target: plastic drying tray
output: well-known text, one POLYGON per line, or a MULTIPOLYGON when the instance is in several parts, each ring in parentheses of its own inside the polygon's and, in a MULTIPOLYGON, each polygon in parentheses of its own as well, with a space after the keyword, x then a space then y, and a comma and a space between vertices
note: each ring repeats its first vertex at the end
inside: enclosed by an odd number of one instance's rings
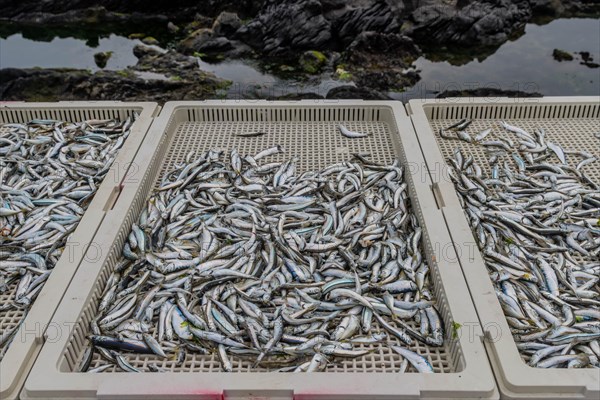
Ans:
MULTIPOLYGON (((132 127, 130 135, 118 153, 117 157, 89 206, 42 290, 27 314, 20 310, 13 310, 2 314, 0 318, 0 332, 10 329, 22 323, 0 363, 0 398, 4 399, 16 397, 24 382, 35 359, 48 335, 52 337, 60 334, 61 328, 49 323, 80 262, 84 257, 86 245, 93 242, 93 238, 105 215, 118 194, 120 183, 124 179, 150 125, 157 107, 156 103, 85 102, 31 103, 14 102, 8 103, 0 103, 0 125, 8 123, 25 123, 33 119, 50 119, 76 122, 88 119, 124 119, 136 112, 140 115, 132 127)), ((11 301, 17 284, 12 284, 8 292, 0 295, 0 303, 11 301)), ((133 180, 134 176, 127 175, 128 179, 133 180)))
POLYGON ((338 101, 318 104, 313 101, 290 102, 240 101, 168 102, 153 125, 135 161, 144 175, 140 182, 125 186, 116 206, 108 214, 95 239, 105 250, 97 263, 84 260, 52 321, 59 325, 74 322, 74 329, 54 342, 45 345, 22 392, 22 398, 160 398, 229 399, 332 399, 403 398, 497 398, 498 394, 481 339, 482 332, 458 263, 442 256, 440 249, 448 250, 449 238, 440 212, 431 193, 428 175, 422 173, 424 164, 412 126, 400 102, 338 101), (201 151, 211 148, 230 149, 235 146, 241 154, 251 154, 279 143, 286 148, 285 157, 299 156, 298 173, 349 159, 352 152, 369 152, 376 161, 389 163, 398 158, 406 165, 411 201, 423 228, 426 257, 430 261, 437 305, 450 336, 443 348, 429 348, 417 343, 413 349, 429 358, 437 374, 397 373, 400 358, 391 351, 378 347, 369 355, 332 366, 325 372, 302 374, 252 371, 248 362, 232 357, 234 373, 223 373, 216 357, 189 354, 182 367, 175 367, 175 360, 158 360, 153 356, 143 355, 127 358, 134 366, 143 367, 150 361, 169 371, 164 373, 127 373, 111 370, 98 374, 73 372, 84 353, 90 321, 96 313, 99 299, 107 279, 121 256, 121 250, 132 226, 163 173, 183 161, 190 151, 201 151), (367 139, 346 139, 337 132, 337 123, 344 123, 348 128, 370 133, 367 139), (266 135, 255 138, 240 138, 233 134, 241 131, 266 131, 266 135), (455 339, 451 335, 454 320, 464 325, 455 339))
MULTIPOLYGON (((479 98, 436 100, 413 100, 409 102, 409 111, 435 188, 434 192, 439 204, 443 205, 442 211, 458 256, 482 326, 486 336, 485 344, 503 398, 550 399, 600 399, 600 369, 543 369, 530 367, 521 358, 498 300, 483 260, 454 188, 448 177, 446 160, 457 146, 466 154, 470 154, 483 169, 490 170, 485 151, 479 146, 460 141, 443 139, 439 135, 439 129, 450 125, 464 118, 473 120, 469 132, 478 132, 490 126, 496 126, 488 138, 502 136, 507 138, 511 135, 497 125, 502 120, 531 131, 539 127, 545 130, 547 139, 572 150, 582 150, 594 154, 600 159, 600 141, 593 134, 600 131, 600 97, 547 97, 542 99, 479 98)), ((600 162, 585 167, 586 174, 595 182, 600 182, 600 162)), ((574 161, 574 155, 567 158, 574 161)))

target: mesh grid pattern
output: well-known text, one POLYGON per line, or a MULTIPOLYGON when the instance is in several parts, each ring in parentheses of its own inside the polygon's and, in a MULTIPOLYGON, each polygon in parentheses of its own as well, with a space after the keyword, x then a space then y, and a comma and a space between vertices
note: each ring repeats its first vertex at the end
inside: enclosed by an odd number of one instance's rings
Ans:
POLYGON ((209 122, 205 123, 187 122, 180 124, 169 150, 161 172, 172 170, 177 164, 185 162, 185 156, 192 150, 199 152, 209 148, 224 150, 228 152, 235 147, 241 155, 253 155, 265 149, 281 144, 285 149, 286 153, 262 159, 261 164, 269 162, 281 162, 292 157, 298 157, 297 168, 299 174, 308 170, 320 169, 332 164, 348 160, 355 153, 368 153, 380 163, 390 163, 395 159, 393 143, 388 133, 388 125, 383 122, 342 122, 348 129, 372 134, 368 139, 348 139, 339 134, 337 122, 300 122, 296 123, 282 122, 263 123, 259 122, 209 122), (247 138, 236 136, 234 134, 247 132, 266 132, 263 136, 247 138))
MULTIPOLYGON (((387 122, 358 120, 352 118, 348 121, 278 121, 272 122, 232 121, 216 118, 219 122, 206 121, 207 117, 204 112, 189 110, 186 119, 193 120, 175 124, 172 118, 165 132, 174 132, 167 137, 163 136, 163 142, 153 158, 140 189, 126 217, 127 229, 136 218, 149 195, 150 187, 157 187, 163 174, 185 161, 186 155, 192 151, 199 152, 214 148, 230 151, 234 146, 242 156, 255 154, 260 151, 279 144, 286 148, 286 153, 262 159, 259 164, 284 160, 294 156, 298 157, 297 174, 347 160, 356 152, 369 153, 372 160, 381 163, 390 163, 397 159, 398 139, 393 133, 396 127, 391 127, 387 122), (350 130, 369 133, 368 138, 352 139, 344 138, 339 132, 337 127, 340 122, 350 130), (266 132, 263 136, 250 138, 238 137, 233 133, 266 132)), ((85 337, 89 330, 89 323, 96 313, 101 292, 112 268, 117 264, 123 242, 128 232, 122 229, 119 233, 107 262, 96 285, 91 301, 86 306, 65 353, 66 363, 62 367, 69 371, 75 370, 81 359, 86 348, 85 337)), ((337 359, 328 366, 326 372, 388 373, 399 372, 401 357, 385 344, 355 346, 371 350, 370 354, 354 359, 337 359)), ((171 359, 162 360, 154 355, 127 354, 126 359, 134 367, 148 372, 148 365, 153 364, 164 370, 174 372, 221 372, 221 365, 216 355, 201 355, 188 352, 182 366, 176 366, 176 361, 171 359)), ((452 373, 462 368, 461 351, 454 340, 447 339, 444 346, 439 348, 430 347, 416 341, 410 348, 428 359, 436 373, 452 373)), ((436 273, 432 273, 431 279, 436 299, 442 304, 436 304, 448 331, 451 324, 450 315, 439 277, 436 273)), ((255 357, 242 357, 230 354, 234 372, 272 372, 275 368, 251 368, 255 357)), ((105 363, 99 354, 95 354, 90 369, 105 363)), ((410 193, 415 213, 423 220, 411 187, 410 193)), ((424 228, 424 245, 427 254, 431 254, 431 247, 424 228)), ((400 340, 390 336, 389 345, 401 345, 400 340)), ((381 327, 373 320, 372 332, 379 332, 381 327)), ((118 367, 111 367, 103 372, 118 372, 118 367)), ((412 187, 411 176, 407 172, 406 177, 412 187)), ((409 366, 406 372, 417 372, 409 366)), ((378 116, 379 112, 367 114, 378 116)), ((362 114, 351 112, 351 116, 362 114)), ((412 321, 410 325, 418 330, 412 321)))
MULTIPOLYGON (((15 308, 8 311, 0 312, 0 333, 3 333, 13 329, 19 324, 26 314, 26 310, 21 308, 15 308)), ((0 294, 0 305, 4 305, 12 303, 14 299, 18 284, 16 280, 8 286, 8 290, 4 293, 0 294)), ((0 355, 3 355, 11 342, 10 340, 0 346, 0 355)))
MULTIPOLYGON (((508 124, 522 128, 531 133, 537 128, 544 128, 546 140, 559 145, 568 151, 584 151, 595 156, 600 160, 600 140, 594 137, 594 133, 600 132, 600 119, 545 119, 541 120, 511 119, 505 120, 508 124)), ((440 119, 438 120, 430 120, 430 125, 434 132, 439 147, 445 159, 453 156, 453 151, 456 147, 460 147, 464 154, 470 154, 482 168, 484 174, 489 177, 491 173, 491 169, 485 147, 479 145, 457 140, 449 140, 439 137, 439 130, 457 122, 461 119, 440 119)), ((493 126, 493 130, 485 139, 492 140, 499 138, 511 139, 515 141, 516 135, 499 126, 499 120, 485 119, 474 120, 466 131, 473 134, 493 126)), ((583 166, 583 170, 590 179, 595 182, 600 182, 600 161, 583 166)), ((567 154, 567 161, 570 166, 574 167, 584 158, 574 155, 567 154)), ((514 161, 509 157, 504 158, 515 166, 514 161)))
MULTIPOLYGON (((352 359, 330 358, 331 362, 325 372, 394 373, 400 371, 401 358, 388 346, 395 345, 408 347, 398 339, 392 336, 385 342, 385 346, 380 344, 363 344, 354 346, 354 350, 370 350, 371 352, 365 356, 352 359)), ((131 365, 143 371, 148 371, 148 365, 155 365, 166 372, 222 372, 221 364, 216 354, 203 355, 195 354, 190 351, 186 355, 185 361, 178 367, 173 357, 161 359, 153 355, 138 355, 122 353, 131 365)), ((409 348, 427 358, 437 373, 449 373, 454 371, 446 348, 435 349, 416 341, 414 345, 409 348)), ((262 367, 252 368, 256 356, 241 356, 229 354, 229 358, 232 364, 233 372, 271 372, 278 368, 269 368, 269 362, 276 362, 277 357, 266 357, 262 367)), ((106 364, 105 360, 97 353, 95 353, 90 369, 106 364)), ((297 365, 310 360, 312 355, 297 359, 298 361, 287 365, 297 365)), ((372 327, 371 333, 383 332, 375 320, 372 327)), ((123 372, 116 366, 111 366, 103 372, 123 372)), ((410 364, 405 372, 418 372, 410 364)), ((418 329, 412 322, 411 327, 418 329)), ((151 334, 155 333, 153 328, 151 334)))
MULTIPOLYGON (((529 113, 544 113, 540 115, 555 115, 561 111, 578 114, 582 113, 587 117, 581 118, 565 118, 561 119, 553 118, 533 118, 501 119, 509 124, 522 128, 533 135, 535 129, 540 128, 544 130, 546 140, 559 145, 566 151, 584 151, 591 154, 600 160, 600 141, 593 134, 600 132, 600 119, 593 116, 598 114, 598 107, 582 106, 583 110, 578 110, 559 106, 560 110, 543 107, 540 111, 530 110, 529 113)), ((444 112, 433 110, 432 115, 428 115, 430 126, 434 133, 436 141, 445 161, 452 157, 455 148, 459 147, 465 155, 470 154, 482 169, 482 173, 487 177, 491 177, 491 166, 488 161, 488 155, 485 150, 485 146, 469 143, 459 140, 450 140, 442 138, 439 133, 440 129, 447 127, 459 121, 463 118, 476 117, 479 113, 487 117, 490 112, 478 111, 471 105, 472 109, 465 109, 460 112, 444 110, 444 112), (444 114, 449 114, 456 118, 444 119, 444 114)), ((499 125, 500 119, 490 118, 474 119, 466 131, 472 135, 491 127, 492 131, 484 140, 493 140, 498 138, 511 139, 516 142, 516 136, 499 125)), ((592 182, 600 183, 600 161, 583 166, 582 170, 592 182)), ((567 163, 574 168, 583 158, 573 154, 566 154, 567 163)), ((510 156, 505 156, 501 159, 508 161, 516 170, 516 165, 510 156)), ((573 258, 577 261, 584 261, 584 257, 578 253, 573 253, 573 258)), ((520 352, 523 361, 528 361, 529 356, 520 352)))
POLYGON ((125 119, 134 112, 138 110, 123 108, 116 109, 116 108, 107 109, 97 108, 56 108, 48 109, 42 108, 38 109, 32 108, 22 108, 16 107, 14 108, 0 109, 0 124, 11 123, 25 123, 35 119, 48 119, 66 121, 82 121, 88 119, 125 119))

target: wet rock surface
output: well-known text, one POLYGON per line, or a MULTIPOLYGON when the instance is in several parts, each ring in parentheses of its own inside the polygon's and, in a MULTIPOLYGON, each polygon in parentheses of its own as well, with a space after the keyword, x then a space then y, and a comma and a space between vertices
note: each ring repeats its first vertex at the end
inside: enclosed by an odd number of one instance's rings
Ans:
POLYGON ((321 3, 316 0, 286 0, 282 1, 268 0, 266 4, 257 17, 237 31, 236 37, 245 42, 258 51, 268 56, 289 55, 295 50, 326 49, 332 37, 330 22, 324 17, 321 3))
POLYGON ((384 91, 389 90, 398 90, 415 84, 419 78, 418 74, 410 68, 412 64, 420 54, 420 50, 410 38, 397 34, 384 34, 370 31, 361 33, 351 44, 343 57, 344 69, 348 70, 354 77, 357 85, 384 91))
MULTIPOLYGON (((412 63, 423 53, 420 49, 424 45, 450 49, 454 47, 494 49, 521 34, 525 24, 535 18, 591 15, 600 17, 600 2, 592 0, 418 0, 176 0, 169 2, 133 0, 126 1, 108 0, 95 1, 87 0, 0 0, 0 18, 39 27, 125 25, 132 23, 161 27, 171 35, 169 40, 156 36, 159 40, 146 35, 152 32, 140 32, 138 38, 149 44, 171 49, 166 51, 154 46, 137 46, 134 51, 138 64, 124 71, 107 71, 92 73, 85 71, 54 69, 1 70, 0 98, 23 99, 35 85, 43 86, 38 96, 46 98, 115 98, 152 100, 220 96, 228 83, 199 68, 198 59, 211 62, 232 59, 254 59, 263 64, 278 62, 298 74, 328 74, 341 82, 347 81, 355 84, 328 90, 327 98, 387 99, 389 91, 400 91, 417 83, 420 78, 412 63), (143 79, 138 73, 158 73, 166 79, 143 79), (62 79, 64 88, 58 84, 62 79)), ((584 52, 576 55, 577 61, 587 67, 596 68, 600 66, 584 52)), ((287 95, 289 99, 320 96, 309 92, 287 95)), ((444 96, 473 95, 469 91, 440 93, 444 96)), ((99 67, 108 60, 99 60, 99 67)), ((476 58, 474 53, 466 62, 476 58)))
POLYGON ((326 94, 326 99, 352 99, 375 100, 390 100, 391 98, 387 95, 376 90, 371 89, 352 86, 341 86, 332 89, 326 94))
POLYGON ((456 90, 449 90, 437 94, 435 98, 445 98, 468 97, 484 97, 492 99, 500 97, 519 98, 527 98, 542 97, 542 94, 537 92, 530 92, 515 90, 505 90, 494 88, 476 88, 478 89, 456 90))
POLYGON ((309 74, 315 74, 320 72, 326 65, 328 60, 326 56, 322 53, 318 51, 314 50, 310 50, 305 52, 300 56, 299 63, 303 70, 305 72, 309 74))
POLYGON ((237 40, 231 40, 226 37, 218 35, 213 29, 207 28, 202 28, 193 32, 184 39, 178 44, 177 49, 184 54, 192 55, 197 54, 208 60, 221 60, 227 58, 233 58, 249 57, 253 55, 252 49, 247 45, 237 40))
POLYGON ((73 100, 105 100, 140 101, 145 100, 162 102, 179 99, 203 99, 219 97, 231 82, 218 78, 212 74, 199 69, 195 58, 186 56, 173 51, 164 52, 156 48, 139 45, 133 51, 139 59, 138 64, 131 68, 119 71, 100 71, 93 73, 86 70, 68 69, 17 69, 9 68, 0 70, 0 99, 7 101, 15 100, 44 101, 73 100), (146 72, 157 74, 150 79, 143 77, 146 72))
POLYGON ((59 14, 91 8, 100 6, 111 12, 124 14, 160 15, 178 19, 188 19, 196 13, 214 17, 223 11, 234 11, 241 15, 248 17, 254 16, 262 7, 264 0, 174 0, 170 1, 150 0, 64 0, 2 0, 0 4, 0 15, 4 18, 19 19, 23 21, 30 19, 29 15, 59 14))
POLYGON ((222 12, 215 20, 212 29, 216 35, 224 36, 228 37, 234 34, 242 25, 242 21, 236 13, 226 12, 222 12))
POLYGON ((554 49, 552 55, 555 60, 560 62, 565 61, 571 61, 574 59, 573 55, 566 51, 559 49, 554 49))
POLYGON ((218 79, 208 76, 203 79, 191 82, 186 80, 146 80, 129 73, 124 73, 120 71, 101 71, 93 74, 87 71, 79 70, 57 69, 1 69, 0 74, 0 97, 5 101, 13 101, 25 99, 29 101, 88 100, 155 101, 162 102, 173 100, 188 100, 214 98, 221 85, 218 79))
POLYGON ((105 67, 108 61, 111 57, 113 53, 111 51, 108 51, 104 52, 99 52, 95 54, 94 55, 94 60, 96 65, 101 69, 105 67))
POLYGON ((167 17, 160 14, 143 14, 136 11, 130 14, 125 14, 108 10, 104 7, 100 6, 94 6, 89 8, 61 10, 55 13, 30 10, 11 16, 11 10, 5 10, 0 8, 0 19, 8 19, 13 22, 19 22, 32 25, 56 26, 61 25, 92 24, 114 23, 143 22, 167 23, 167 17))
POLYGON ((404 8, 404 4, 400 1, 372 0, 352 0, 348 1, 332 0, 323 0, 325 16, 331 23, 333 36, 336 40, 335 44, 342 48, 354 41, 357 36, 364 32, 371 31, 378 32, 384 34, 397 32, 401 26, 402 20, 402 12, 404 8))
POLYGON ((580 64, 584 65, 590 68, 600 68, 600 64, 596 63, 590 53, 590 52, 586 51, 582 51, 578 53, 581 60, 580 64))
POLYGON ((36 24, 139 20, 182 21, 188 23, 196 17, 199 23, 188 32, 207 26, 206 17, 214 22, 213 29, 217 35, 229 37, 237 32, 237 39, 266 54, 283 54, 298 50, 339 50, 350 44, 361 32, 374 31, 381 33, 404 33, 421 42, 444 44, 479 45, 499 44, 520 30, 525 22, 536 16, 561 16, 600 15, 600 2, 593 0, 475 0, 289 0, 176 0, 169 2, 153 0, 103 0, 99 1, 83 0, 2 0, 0 4, 0 18, 36 24))
POLYGON ((523 28, 525 24, 532 16, 532 11, 529 2, 525 0, 518 1, 502 0, 483 0, 470 3, 461 8, 452 7, 448 5, 432 4, 418 8, 412 13, 405 33, 418 40, 434 42, 441 44, 459 44, 464 46, 475 45, 495 45, 500 44, 507 40, 512 33, 523 28))

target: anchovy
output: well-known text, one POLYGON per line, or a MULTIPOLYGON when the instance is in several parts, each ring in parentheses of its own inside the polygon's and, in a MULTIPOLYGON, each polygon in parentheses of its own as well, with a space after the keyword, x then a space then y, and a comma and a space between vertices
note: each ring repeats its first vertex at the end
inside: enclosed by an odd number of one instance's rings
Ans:
POLYGON ((507 151, 490 153, 489 170, 473 161, 468 164, 461 149, 456 149, 448 161, 452 180, 495 287, 497 296, 522 357, 534 368, 599 368, 598 357, 590 357, 600 337, 600 302, 596 301, 600 296, 600 208, 600 186, 585 175, 584 170, 597 163, 600 155, 579 151, 570 151, 545 139, 544 130, 537 129, 534 136, 521 128, 501 121, 502 128, 514 134, 513 139, 491 139, 470 144, 488 150, 499 147, 507 151), (566 153, 572 158, 581 157, 581 161, 567 160, 566 153))
POLYGON ((338 128, 340 132, 344 137, 351 138, 363 138, 368 136, 368 134, 367 133, 357 132, 351 131, 345 127, 346 126, 339 124, 338 128))
MULTIPOLYGON (((92 120, 77 122, 46 120, 33 120, 28 123, 0 125, 0 293, 5 293, 10 299, 0 306, 0 319, 4 320, 12 308, 19 308, 22 322, 66 248, 69 239, 75 230, 103 180, 109 172, 117 153, 130 133, 136 114, 122 121, 114 120, 92 120)), ((12 342, 16 329, 0 332, 0 361, 12 342)), ((107 300, 116 293, 105 294, 107 300)))
POLYGON ((298 159, 292 158, 265 170, 263 163, 270 156, 284 151, 279 145, 250 156, 231 151, 210 150, 201 154, 190 153, 184 162, 162 176, 123 243, 122 257, 99 297, 98 314, 90 328, 96 333, 90 340, 97 352, 113 351, 121 358, 94 358, 88 368, 97 373, 99 366, 108 362, 122 370, 137 370, 133 361, 139 352, 152 361, 142 370, 157 372, 156 364, 164 358, 183 363, 187 355, 214 357, 226 372, 233 371, 243 357, 253 368, 310 372, 325 371, 340 360, 364 357, 376 349, 395 345, 410 351, 405 357, 417 371, 430 372, 419 358, 419 349, 444 345, 442 318, 436 308, 427 258, 423 255, 422 230, 410 204, 403 168, 396 162, 389 165, 369 163, 368 158, 354 159, 313 171, 297 172, 298 159), (419 317, 428 322, 417 331, 419 317))

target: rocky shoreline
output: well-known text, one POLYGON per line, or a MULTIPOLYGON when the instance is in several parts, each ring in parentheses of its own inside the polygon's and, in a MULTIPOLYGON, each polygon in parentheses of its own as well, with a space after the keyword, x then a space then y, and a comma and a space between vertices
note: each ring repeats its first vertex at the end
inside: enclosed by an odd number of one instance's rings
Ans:
POLYGON ((153 24, 163 26, 173 35, 171 43, 160 43, 169 50, 139 45, 134 51, 139 63, 123 71, 101 71, 94 73, 81 70, 59 69, 0 69, 0 100, 107 99, 136 100, 200 99, 229 96, 227 89, 230 83, 198 68, 197 57, 201 55, 204 60, 253 59, 266 63, 281 60, 296 65, 299 73, 310 75, 328 71, 339 80, 352 80, 355 86, 336 88, 325 94, 299 93, 296 98, 330 97, 335 98, 386 98, 385 92, 402 90, 415 84, 420 78, 412 63, 422 54, 421 46, 477 48, 482 47, 496 47, 522 33, 525 24, 535 18, 550 19, 567 16, 600 16, 600 5, 592 0, 476 0, 293 0, 233 1, 223 0, 162 2, 134 0, 123 2, 115 0, 96 1, 82 0, 54 1, 0 0, 0 20, 32 27, 96 26, 106 24, 153 24), (168 79, 148 79, 143 72, 160 74, 168 79))

